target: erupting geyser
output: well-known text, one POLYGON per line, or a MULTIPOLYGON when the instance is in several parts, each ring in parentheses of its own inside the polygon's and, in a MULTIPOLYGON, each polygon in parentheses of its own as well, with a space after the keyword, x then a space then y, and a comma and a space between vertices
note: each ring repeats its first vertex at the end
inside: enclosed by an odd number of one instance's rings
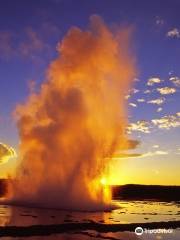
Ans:
POLYGON ((110 203, 111 197, 110 190, 102 184, 102 180, 108 173, 108 167, 111 156, 118 148, 120 143, 124 138, 124 131, 126 124, 126 112, 124 98, 130 83, 135 74, 134 62, 129 53, 128 45, 129 33, 129 29, 122 29, 114 33, 108 28, 98 16, 92 16, 90 27, 85 32, 76 27, 72 27, 62 41, 59 43, 57 48, 59 55, 50 65, 47 72, 47 76, 38 93, 32 93, 25 104, 19 105, 16 110, 20 141, 20 163, 17 169, 16 180, 12 186, 12 201, 20 203, 45 207, 53 207, 67 209, 92 210, 99 210, 107 207, 110 203))

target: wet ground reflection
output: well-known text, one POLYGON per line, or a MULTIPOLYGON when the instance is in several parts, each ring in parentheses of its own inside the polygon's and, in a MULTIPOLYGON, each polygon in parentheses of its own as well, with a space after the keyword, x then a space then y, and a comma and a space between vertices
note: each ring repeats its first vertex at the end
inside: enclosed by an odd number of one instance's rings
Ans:
MULTIPOLYGON (((64 211, 48 209, 44 209, 30 208, 15 206, 10 206, 0 205, 0 225, 4 227, 7 226, 20 226, 43 225, 51 225, 67 223, 84 223, 115 224, 138 223, 142 223, 174 221, 180 221, 180 203, 176 202, 162 202, 140 201, 116 201, 116 203, 119 207, 117 209, 110 212, 82 212, 64 211)), ((180 240, 180 233, 179 229, 174 229, 172 234, 144 234, 140 236, 136 236, 134 232, 125 231, 123 232, 120 231, 104 233, 96 231, 77 230, 66 233, 62 233, 57 235, 54 234, 49 236, 36 236, 27 238, 31 240, 40 239, 60 239, 65 240, 72 239, 74 240, 79 239, 83 240, 98 239, 106 239, 119 240, 123 239, 128 240, 137 240, 135 239, 144 240, 162 239, 167 240, 180 240)), ((11 237, 6 237, 5 240, 14 239, 11 237)), ((22 237, 17 239, 23 239, 22 237)))

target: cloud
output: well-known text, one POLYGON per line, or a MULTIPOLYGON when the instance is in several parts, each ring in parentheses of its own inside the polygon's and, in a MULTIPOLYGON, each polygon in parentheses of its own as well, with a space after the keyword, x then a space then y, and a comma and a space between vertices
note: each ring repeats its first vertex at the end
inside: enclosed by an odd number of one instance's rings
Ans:
POLYGON ((171 29, 171 30, 167 32, 166 36, 170 38, 180 38, 180 31, 176 28, 175 28, 171 29))
POLYGON ((140 120, 135 123, 130 123, 128 127, 127 128, 127 132, 130 133, 133 131, 136 131, 146 133, 150 133, 150 125, 148 121, 142 120, 140 120))
POLYGON ((137 104, 133 103, 129 103, 129 105, 133 107, 137 107, 137 104))
POLYGON ((141 98, 136 100, 139 102, 145 102, 145 99, 141 98))
POLYGON ((131 88, 129 92, 132 94, 135 94, 139 92, 141 90, 139 90, 135 88, 132 89, 131 88))
POLYGON ((167 155, 168 153, 168 151, 165 151, 159 150, 154 152, 156 153, 154 154, 159 155, 167 155))
POLYGON ((153 145, 153 148, 159 148, 159 146, 160 145, 157 144, 153 145))
POLYGON ((157 109, 157 112, 161 112, 163 109, 164 108, 160 107, 157 109))
POLYGON ((148 89, 144 91, 144 94, 150 94, 152 92, 148 89))
POLYGON ((180 87, 180 78, 178 77, 172 77, 168 79, 173 82, 173 83, 176 87, 180 87))
POLYGON ((143 154, 142 153, 142 157, 146 157, 158 155, 167 155, 168 153, 168 151, 159 150, 152 152, 151 151, 143 154))
POLYGON ((162 97, 155 99, 151 100, 150 99, 147 103, 160 105, 164 103, 165 102, 165 98, 163 97, 162 97))
POLYGON ((139 147, 140 141, 139 140, 135 140, 129 139, 128 142, 128 149, 133 149, 137 148, 138 145, 139 147))
POLYGON ((168 129, 178 127, 180 127, 180 117, 176 114, 174 115, 170 115, 166 116, 156 119, 152 119, 151 122, 160 129, 168 129))
POLYGON ((150 157, 158 155, 167 155, 168 153, 168 151, 158 150, 156 151, 152 151, 145 153, 134 153, 130 154, 126 153, 121 153, 113 155, 112 159, 113 157, 113 159, 128 158, 135 158, 139 157, 143 158, 146 157, 150 157))
POLYGON ((0 163, 4 163, 8 161, 10 158, 15 157, 16 157, 16 153, 14 149, 13 148, 6 145, 2 143, 0 143, 0 163))
POLYGON ((162 82, 163 81, 159 78, 149 78, 147 82, 148 87, 149 86, 153 86, 154 84, 162 82))
POLYGON ((176 89, 171 87, 164 87, 162 88, 157 88, 157 90, 160 94, 165 95, 172 94, 176 92, 176 89))
POLYGON ((140 142, 139 140, 138 140, 129 139, 125 142, 126 143, 119 147, 123 150, 130 150, 135 149, 139 146, 140 142))
POLYGON ((129 139, 124 142, 123 140, 119 147, 120 149, 120 150, 115 152, 112 157, 112 158, 116 159, 123 158, 132 158, 141 156, 141 154, 139 153, 131 153, 125 152, 123 151, 129 150, 133 150, 137 148, 139 146, 140 142, 139 140, 129 139))
POLYGON ((133 81, 135 82, 139 82, 141 80, 137 78, 134 78, 133 81))
POLYGON ((120 153, 118 154, 114 154, 112 157, 112 159, 127 158, 135 158, 140 157, 143 155, 139 153, 129 153, 131 154, 127 153, 120 153))
POLYGON ((125 99, 129 99, 131 96, 130 95, 126 95, 125 98, 125 99))
POLYGON ((152 119, 150 122, 145 120, 140 120, 134 123, 130 123, 127 128, 127 133, 130 134, 134 131, 138 132, 149 133, 150 133, 150 129, 154 129, 152 128, 157 127, 160 129, 165 129, 169 130, 171 128, 180 127, 180 112, 178 112, 173 115, 164 116, 160 118, 152 119))

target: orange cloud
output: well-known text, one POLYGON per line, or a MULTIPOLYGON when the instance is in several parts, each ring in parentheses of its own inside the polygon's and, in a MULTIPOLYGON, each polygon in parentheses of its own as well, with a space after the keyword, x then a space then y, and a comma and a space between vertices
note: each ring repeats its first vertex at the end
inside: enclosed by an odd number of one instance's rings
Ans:
POLYGON ((10 147, 3 143, 0 143, 0 164, 3 163, 7 162, 10 158, 16 157, 16 153, 14 149, 11 147, 10 147))

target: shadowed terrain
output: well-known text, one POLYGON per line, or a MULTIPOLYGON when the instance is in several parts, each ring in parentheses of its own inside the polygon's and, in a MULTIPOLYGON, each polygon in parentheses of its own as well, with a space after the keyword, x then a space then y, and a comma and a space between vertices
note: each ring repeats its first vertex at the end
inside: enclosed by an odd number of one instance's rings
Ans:
POLYGON ((88 223, 68 223, 53 225, 43 225, 21 226, 12 226, 0 227, 0 237, 9 236, 17 237, 38 236, 45 236, 53 234, 62 233, 75 233, 78 231, 93 230, 101 233, 127 231, 131 231, 133 232, 136 227, 140 226, 143 228, 149 228, 153 229, 160 228, 179 228, 180 226, 180 221, 170 221, 166 222, 161 222, 141 223, 119 224, 102 224, 94 222, 88 223))

